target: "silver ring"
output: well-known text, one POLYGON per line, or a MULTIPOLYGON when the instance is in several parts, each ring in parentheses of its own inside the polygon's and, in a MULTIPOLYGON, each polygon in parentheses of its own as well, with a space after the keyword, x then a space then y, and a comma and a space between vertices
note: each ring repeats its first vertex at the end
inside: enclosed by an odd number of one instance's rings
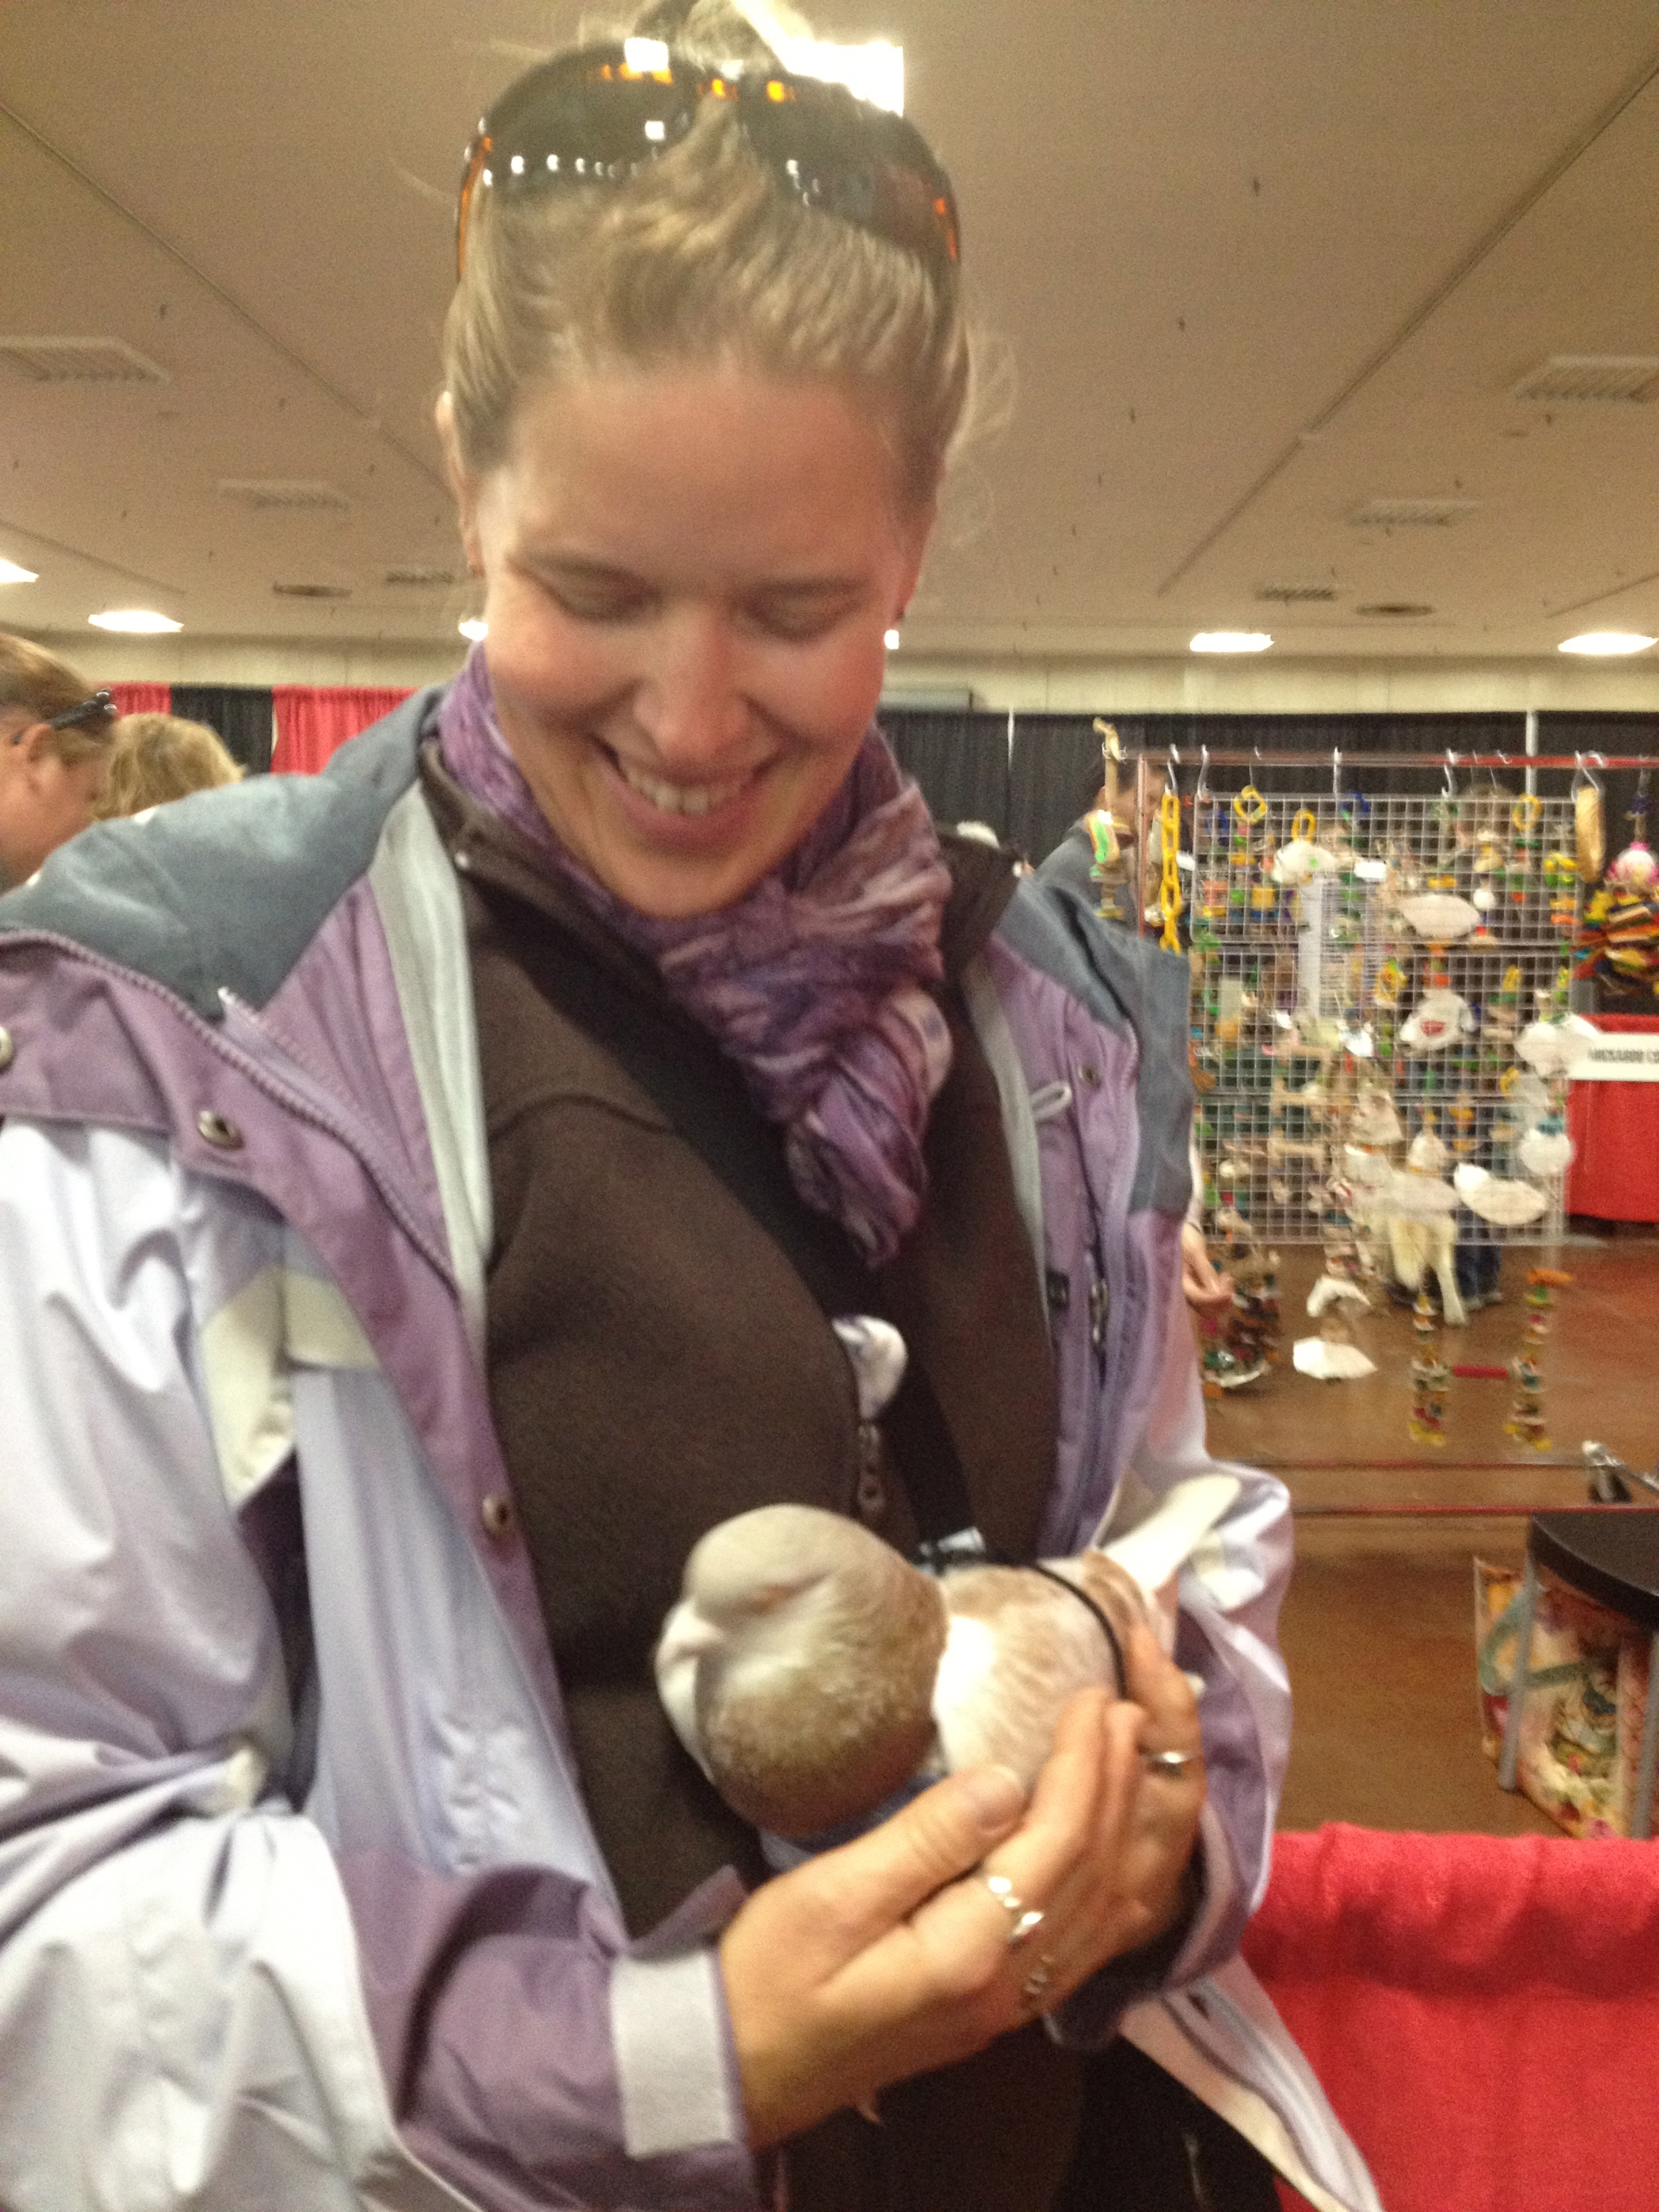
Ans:
POLYGON ((1055 1961, 1047 1954, 1040 1954, 1036 1963, 1022 1983, 1020 1992, 1022 2003, 1027 2009, 1038 2010, 1053 1981, 1055 1961))
POLYGON ((1042 1924, 1045 1916, 1041 1910, 1028 1909, 1015 1893, 1008 1878, 997 1874, 981 1873, 981 1878, 990 1894, 1010 1917, 1011 1924, 1007 1937, 1007 1947, 1012 1949, 1021 1948, 1042 1924))
POLYGON ((1173 1774, 1181 1772, 1196 1763, 1199 1756, 1196 1753, 1175 1749, 1158 1750, 1141 1748, 1139 1757, 1144 1765, 1152 1771, 1173 1774))

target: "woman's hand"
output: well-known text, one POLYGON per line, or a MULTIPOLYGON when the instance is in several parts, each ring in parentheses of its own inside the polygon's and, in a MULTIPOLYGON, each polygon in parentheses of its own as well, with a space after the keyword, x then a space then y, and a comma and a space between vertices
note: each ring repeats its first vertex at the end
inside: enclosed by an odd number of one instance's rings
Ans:
POLYGON ((896 2080, 963 2058, 1061 2000, 1111 1959, 1156 1939, 1174 1920, 1204 1793, 1196 1710, 1189 1686, 1145 1627, 1137 1627, 1126 1650, 1133 1703, 1085 1691, 1070 1701, 1027 1808, 1012 1776, 991 1768, 947 1778, 875 1831, 768 1884, 745 1904, 722 1938, 720 1957, 751 2142, 762 2148, 896 2080), (1145 1768, 1142 1747, 1192 1752, 1194 1764, 1176 1773, 1145 1768), (1018 1910, 1041 1911, 1041 1922, 1018 1947, 1009 1942, 1018 1910), (985 1876, 1000 1876, 1013 1905, 992 1893, 985 1876))
POLYGON ((1182 1229, 1181 1241, 1182 1267, 1182 1287, 1188 1304, 1206 1320, 1225 1310, 1231 1304, 1234 1284, 1231 1276, 1217 1271, 1210 1257, 1202 1231, 1194 1224, 1185 1224, 1182 1229))

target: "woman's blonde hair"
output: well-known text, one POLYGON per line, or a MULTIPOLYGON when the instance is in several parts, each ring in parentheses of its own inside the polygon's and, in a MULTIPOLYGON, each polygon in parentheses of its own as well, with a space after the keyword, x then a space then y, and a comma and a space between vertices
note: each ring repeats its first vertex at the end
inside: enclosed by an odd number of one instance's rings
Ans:
POLYGON ((143 713, 124 717, 116 724, 107 769, 94 811, 96 819, 127 817, 198 791, 240 781, 243 773, 216 732, 204 724, 161 713, 143 713))
MULTIPOLYGON (((21 708, 32 721, 48 721, 88 702, 92 691, 85 678, 64 661, 27 640, 0 633, 0 712, 21 708)), ((72 723, 50 732, 52 749, 66 769, 106 756, 112 742, 112 716, 94 710, 84 722, 72 723)))
MULTIPOLYGON (((729 104, 709 100, 683 140, 625 183, 521 195, 482 194, 471 214, 464 272, 444 325, 444 367, 459 460, 469 475, 482 475, 507 458, 515 406, 525 387, 579 377, 732 364, 779 378, 844 384, 869 403, 894 455, 898 498, 907 509, 925 507, 935 495, 968 402, 971 348, 955 266, 929 267, 905 247, 790 198, 756 157, 729 104)), ((778 69, 778 58, 732 0, 669 0, 642 16, 637 28, 702 66, 778 69)))

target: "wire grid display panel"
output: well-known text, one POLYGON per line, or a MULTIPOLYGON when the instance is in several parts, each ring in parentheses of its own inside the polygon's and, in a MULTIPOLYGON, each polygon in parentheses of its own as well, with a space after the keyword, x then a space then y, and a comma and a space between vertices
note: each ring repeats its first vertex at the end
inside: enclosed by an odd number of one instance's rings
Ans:
MULTIPOLYGON (((1395 1164, 1426 1121, 1447 1145, 1451 1160, 1510 1173, 1516 1129, 1504 1084, 1515 1066, 1515 1036, 1541 1012, 1564 1008, 1581 900, 1577 876, 1562 866, 1574 852, 1571 800, 1544 798, 1515 813, 1521 793, 1489 784, 1454 797, 1279 793, 1259 800, 1261 818, 1244 822, 1229 793, 1197 795, 1191 805, 1193 868, 1185 874, 1192 941, 1191 1025, 1199 1098, 1194 1127, 1205 1181, 1206 1227, 1229 1201, 1265 1242, 1314 1244, 1349 1233, 1349 1216, 1330 1200, 1360 1082, 1378 1080, 1391 1091, 1404 1136, 1389 1152, 1395 1164), (1480 940, 1433 946, 1404 923, 1398 898, 1440 890, 1471 901, 1482 889, 1493 894, 1480 940), (1464 1000, 1469 1018, 1438 1051, 1412 1051, 1401 1036, 1412 1011, 1435 985, 1464 1000), (1297 890, 1275 885, 1269 872, 1273 853, 1310 829, 1315 842, 1339 857, 1339 870, 1297 890), (1285 1023, 1311 1012, 1348 1033, 1369 1028, 1376 1049, 1370 1061, 1312 1045, 1285 1023), (1353 863, 1383 864, 1383 880, 1369 882, 1353 863)), ((1563 1233, 1563 1177, 1547 1186, 1547 1212, 1520 1227, 1498 1227, 1460 1206, 1455 1235, 1467 1243, 1550 1243, 1563 1233)))

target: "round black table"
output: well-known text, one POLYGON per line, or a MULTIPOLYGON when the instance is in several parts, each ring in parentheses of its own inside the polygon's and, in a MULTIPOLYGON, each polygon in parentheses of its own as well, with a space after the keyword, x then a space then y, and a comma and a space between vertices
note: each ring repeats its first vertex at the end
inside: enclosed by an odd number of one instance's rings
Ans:
POLYGON ((1648 1690, 1638 1756, 1631 1834, 1642 1839, 1650 1836, 1656 1764, 1659 1762, 1659 1507, 1601 1506, 1534 1515, 1529 1522, 1525 1576, 1499 1771, 1501 1786, 1515 1790, 1522 1711, 1527 1684, 1540 1567, 1589 1599, 1625 1616, 1648 1632, 1650 1640, 1648 1690))

